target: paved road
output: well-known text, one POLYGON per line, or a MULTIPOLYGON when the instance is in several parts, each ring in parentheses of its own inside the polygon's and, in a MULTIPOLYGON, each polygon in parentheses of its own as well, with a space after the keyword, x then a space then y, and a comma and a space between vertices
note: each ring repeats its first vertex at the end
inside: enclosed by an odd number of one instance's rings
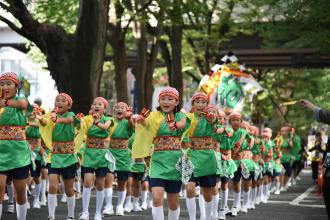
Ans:
MULTIPOLYGON (((311 170, 304 170, 301 175, 301 181, 298 182, 297 186, 292 187, 286 192, 284 192, 280 195, 271 195, 270 199, 268 204, 258 205, 256 210, 253 210, 246 214, 241 213, 236 217, 227 217, 227 219, 238 220, 254 219, 255 220, 279 220, 277 219, 286 220, 328 220, 323 200, 316 192, 316 188, 312 185, 311 174, 311 170)), ((130 219, 139 220, 151 220, 151 210, 138 213, 129 213, 123 217, 113 216, 102 218, 105 220, 126 220, 130 219)), ((47 207, 43 207, 39 210, 33 209, 28 210, 28 219, 37 220, 43 220, 47 219, 47 207)), ((66 220, 66 204, 60 203, 56 210, 56 220, 66 220)), ((187 210, 185 204, 185 200, 181 198, 181 212, 180 219, 184 220, 189 219, 187 210)), ((76 207, 76 218, 82 209, 81 200, 77 200, 76 207)), ((16 216, 5 213, 3 213, 2 219, 11 220, 16 218, 16 216)), ((93 197, 90 206, 90 213, 94 213, 95 209, 95 197, 93 197)), ((229 207, 232 203, 232 197, 229 197, 229 207)), ((6 211, 6 204, 4 204, 3 210, 6 211)))

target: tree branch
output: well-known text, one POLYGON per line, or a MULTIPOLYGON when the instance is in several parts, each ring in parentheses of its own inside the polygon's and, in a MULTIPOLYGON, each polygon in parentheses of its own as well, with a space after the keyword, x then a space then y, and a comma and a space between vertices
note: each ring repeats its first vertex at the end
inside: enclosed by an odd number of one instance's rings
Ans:
POLYGON ((7 24, 9 27, 19 34, 25 37, 27 37, 25 32, 20 28, 18 27, 6 18, 0 15, 0 20, 7 24))
POLYGON ((10 12, 10 7, 7 5, 1 2, 0 3, 0 7, 9 12, 10 12))

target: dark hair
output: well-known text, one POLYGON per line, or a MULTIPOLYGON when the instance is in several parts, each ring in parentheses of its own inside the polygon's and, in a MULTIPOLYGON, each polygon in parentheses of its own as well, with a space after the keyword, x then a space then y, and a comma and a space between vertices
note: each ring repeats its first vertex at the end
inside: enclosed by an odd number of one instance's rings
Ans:
POLYGON ((318 137, 321 137, 321 135, 322 137, 321 132, 317 132, 315 135, 318 137))
MULTIPOLYGON (((174 108, 173 112, 175 113, 180 112, 181 108, 181 105, 179 104, 174 108)), ((161 107, 159 106, 155 109, 158 111, 162 111, 161 107)))

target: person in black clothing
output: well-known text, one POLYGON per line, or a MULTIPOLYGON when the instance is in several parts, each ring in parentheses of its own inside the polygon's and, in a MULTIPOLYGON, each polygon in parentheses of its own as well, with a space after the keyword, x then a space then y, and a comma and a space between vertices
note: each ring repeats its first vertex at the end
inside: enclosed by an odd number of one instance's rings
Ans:
MULTIPOLYGON (((304 107, 313 111, 314 111, 314 116, 316 120, 316 121, 325 123, 330 125, 330 112, 329 110, 325 110, 318 107, 309 101, 307 100, 302 99, 301 101, 300 99, 300 104, 304 107)), ((323 188, 322 188, 324 200, 326 207, 328 215, 328 219, 330 216, 330 169, 326 168, 324 175, 323 188)), ((328 139, 326 150, 327 153, 330 153, 330 139, 328 139)))
POLYGON ((325 153, 325 149, 323 149, 322 137, 320 132, 319 131, 316 135, 315 145, 310 150, 309 148, 309 152, 314 152, 312 157, 312 161, 311 165, 312 169, 312 177, 314 181, 314 183, 316 183, 318 178, 318 167, 320 162, 321 164, 323 157, 323 153, 325 153))

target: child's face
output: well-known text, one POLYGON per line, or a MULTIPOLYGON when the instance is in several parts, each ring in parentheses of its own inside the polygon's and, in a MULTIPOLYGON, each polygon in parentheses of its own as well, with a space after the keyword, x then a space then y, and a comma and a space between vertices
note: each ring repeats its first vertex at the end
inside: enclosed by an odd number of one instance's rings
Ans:
POLYGON ((268 136, 263 135, 262 137, 265 142, 266 142, 267 144, 270 139, 270 137, 268 136))
POLYGON ((125 118, 127 110, 127 106, 123 103, 117 103, 114 108, 114 115, 117 119, 121 119, 125 118))
POLYGON ((2 90, 3 95, 2 93, 3 98, 7 99, 14 98, 17 92, 17 86, 13 81, 9 80, 1 80, 0 83, 0 87, 2 90))
POLYGON ((92 104, 91 107, 92 112, 98 114, 103 114, 105 110, 105 106, 102 100, 101 100, 97 98, 95 99, 94 99, 92 104))
POLYGON ((225 124, 225 118, 223 116, 219 116, 218 119, 219 123, 223 125, 225 124))
POLYGON ((174 109, 179 103, 180 102, 171 96, 162 96, 161 98, 160 96, 159 103, 160 107, 164 113, 172 113, 174 109))
POLYGON ((62 114, 68 111, 70 107, 69 104, 68 100, 64 97, 60 95, 61 96, 57 96, 55 100, 55 107, 57 107, 58 111, 58 113, 62 114))
POLYGON ((208 103, 205 99, 201 98, 196 98, 193 103, 193 105, 194 111, 198 114, 200 114, 205 108, 206 106, 207 108, 208 103))
POLYGON ((241 119, 237 118, 234 118, 229 121, 233 129, 236 130, 241 126, 241 119))

